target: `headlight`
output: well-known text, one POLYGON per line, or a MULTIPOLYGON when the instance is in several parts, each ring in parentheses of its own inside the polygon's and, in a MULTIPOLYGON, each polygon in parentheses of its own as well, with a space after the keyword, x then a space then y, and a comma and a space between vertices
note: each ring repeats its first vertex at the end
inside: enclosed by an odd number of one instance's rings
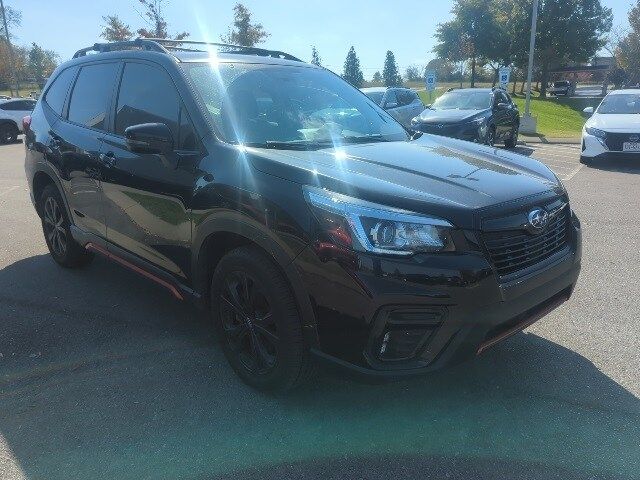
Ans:
POLYGON ((606 139, 606 132, 602 130, 596 128, 590 127, 586 127, 585 129, 587 134, 597 137, 601 139, 606 139))
POLYGON ((477 118, 470 121, 470 123, 471 123, 478 126, 482 125, 485 121, 485 118, 483 117, 479 118, 477 118))
POLYGON ((341 246, 374 253, 405 256, 420 252, 437 252, 454 250, 451 234, 453 226, 445 220, 376 204, 311 186, 303 186, 304 196, 315 214, 323 230, 323 234, 329 237, 332 242, 341 246))

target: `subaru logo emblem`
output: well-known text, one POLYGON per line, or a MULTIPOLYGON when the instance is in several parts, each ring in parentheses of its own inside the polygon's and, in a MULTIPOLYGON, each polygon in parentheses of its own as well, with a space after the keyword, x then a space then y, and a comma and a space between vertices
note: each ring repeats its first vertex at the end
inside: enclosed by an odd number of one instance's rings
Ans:
POLYGON ((543 231, 546 227, 549 221, 549 213, 545 210, 541 208, 537 208, 528 213, 528 223, 527 228, 533 233, 539 233, 543 231))
POLYGON ((444 124, 439 124, 435 125, 436 128, 440 129, 444 128, 444 124))
POLYGON ((633 135, 629 137, 629 140, 632 142, 636 142, 640 140, 640 136, 638 135, 633 135))

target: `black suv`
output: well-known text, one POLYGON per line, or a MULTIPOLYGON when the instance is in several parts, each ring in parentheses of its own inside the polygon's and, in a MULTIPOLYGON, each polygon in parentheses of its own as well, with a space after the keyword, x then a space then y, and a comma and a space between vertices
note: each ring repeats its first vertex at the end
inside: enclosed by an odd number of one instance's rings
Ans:
POLYGON ((471 89, 450 89, 437 99, 433 104, 428 106, 422 113, 411 121, 411 128, 417 131, 480 143, 492 146, 497 142, 503 142, 507 148, 514 148, 517 144, 520 120, 519 111, 507 92, 499 88, 475 88, 471 89))
POLYGON ((333 73, 277 51, 183 41, 141 40, 98 45, 82 50, 54 72, 26 127, 26 174, 51 256, 63 267, 82 267, 99 253, 161 285, 178 300, 191 299, 208 309, 230 364, 245 381, 259 389, 284 390, 299 383, 320 359, 356 372, 381 377, 396 377, 424 372, 479 355, 493 344, 525 327, 570 297, 580 271, 581 229, 561 181, 542 163, 504 151, 438 136, 413 137, 375 103, 333 73))

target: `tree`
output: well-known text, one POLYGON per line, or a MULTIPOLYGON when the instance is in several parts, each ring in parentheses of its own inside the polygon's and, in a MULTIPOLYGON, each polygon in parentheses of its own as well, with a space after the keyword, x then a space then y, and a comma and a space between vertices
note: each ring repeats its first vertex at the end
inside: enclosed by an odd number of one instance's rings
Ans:
POLYGON ((233 25, 225 36, 221 36, 221 40, 226 43, 252 47, 263 42, 271 35, 265 31, 261 23, 251 23, 251 13, 243 4, 237 3, 234 7, 234 18, 233 25))
POLYGON ((321 66, 321 58, 315 46, 312 46, 312 54, 311 63, 318 66, 321 66))
POLYGON ((439 43, 434 49, 440 58, 455 62, 470 59, 471 63, 471 87, 475 87, 476 75, 476 65, 479 57, 486 56, 494 43, 497 29, 492 4, 494 0, 455 0, 452 12, 454 18, 450 21, 438 25, 435 36, 439 43))
POLYGON ((168 32, 168 24, 163 15, 163 9, 167 0, 138 0, 144 10, 141 14, 142 17, 146 22, 149 28, 141 28, 136 31, 140 37, 153 38, 159 38, 164 39, 171 38, 179 40, 183 39, 189 36, 189 32, 183 32, 170 36, 168 32))
POLYGON ((360 67, 360 63, 353 46, 351 46, 350 50, 349 50, 345 61, 344 66, 343 78, 357 88, 359 88, 363 85, 364 81, 364 77, 362 71, 360 67))
POLYGON ((131 40, 134 35, 129 26, 120 20, 117 15, 102 16, 104 23, 102 32, 100 36, 110 42, 131 40))
POLYGON ((454 63, 444 59, 437 58, 432 60, 428 62, 427 66, 425 67, 425 71, 432 71, 436 72, 436 78, 440 81, 454 81, 459 79, 459 66, 454 63))
POLYGON ((378 71, 376 71, 373 76, 372 79, 372 83, 379 85, 382 85, 383 81, 383 79, 381 73, 378 71))
POLYGON ((28 62, 27 69, 30 75, 41 88, 42 88, 53 71, 57 66, 58 54, 50 50, 46 50, 35 43, 33 43, 28 53, 28 62))
POLYGON ((392 86, 398 86, 402 84, 402 80, 399 74, 394 55, 392 51, 387 51, 382 74, 384 81, 385 86, 389 87, 392 86))
MULTIPOLYGON (((9 38, 13 37, 12 31, 12 27, 16 27, 20 26, 22 17, 21 12, 14 9, 9 6, 4 6, 4 13, 6 17, 7 26, 9 27, 9 38)), ((6 33, 4 27, 4 22, 0 21, 0 37, 4 40, 6 40, 6 33)), ((0 11, 0 19, 2 13, 0 11)))
POLYGON ((619 42, 616 51, 616 57, 621 67, 624 71, 626 75, 628 83, 635 85, 636 83, 640 82, 640 0, 637 0, 636 5, 630 10, 629 15, 630 30, 619 42))
POLYGON ((412 82, 423 80, 422 70, 417 66, 415 65, 411 65, 406 68, 405 73, 405 77, 407 81, 412 82))
MULTIPOLYGON (((536 59, 541 71, 540 78, 541 83, 540 92, 541 97, 545 97, 551 69, 567 63, 580 63, 589 61, 606 43, 605 34, 612 28, 612 10, 602 6, 600 0, 544 0, 540 2, 536 42, 536 59)), ((528 0, 526 4, 531 8, 532 2, 528 0)))

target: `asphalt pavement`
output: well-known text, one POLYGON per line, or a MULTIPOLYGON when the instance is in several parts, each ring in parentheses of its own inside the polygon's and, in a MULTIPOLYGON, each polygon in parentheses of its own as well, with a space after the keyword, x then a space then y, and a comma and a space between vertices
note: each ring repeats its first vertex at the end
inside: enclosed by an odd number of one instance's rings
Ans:
POLYGON ((584 230, 583 270, 572 300, 528 329, 500 344, 475 361, 410 381, 378 385, 362 384, 331 372, 322 372, 315 382, 287 397, 261 395, 241 383, 228 367, 205 315, 173 299, 164 290, 101 258, 83 270, 62 270, 50 259, 29 197, 23 170, 23 144, 0 147, 0 479, 189 479, 238 478, 265 479, 306 478, 553 479, 640 478, 640 177, 640 163, 580 166, 577 146, 535 144, 517 147, 522 154, 545 161, 564 181, 584 230))

